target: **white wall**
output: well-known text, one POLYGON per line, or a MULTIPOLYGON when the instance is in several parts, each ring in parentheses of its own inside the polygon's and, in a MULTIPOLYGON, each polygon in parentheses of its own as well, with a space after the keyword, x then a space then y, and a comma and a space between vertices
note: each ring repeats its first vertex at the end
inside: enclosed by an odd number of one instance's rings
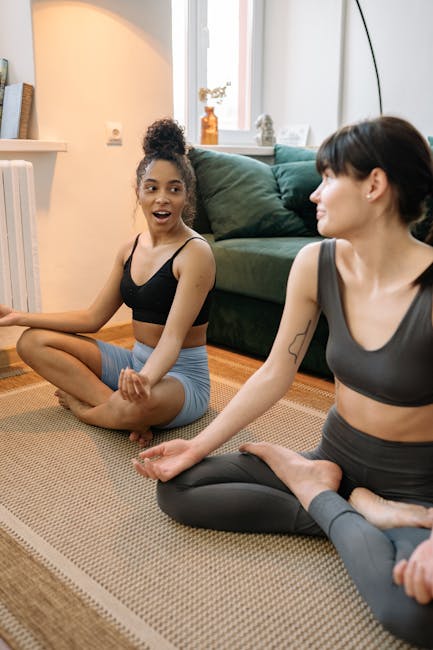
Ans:
POLYGON ((10 84, 21 81, 34 84, 33 45, 32 30, 31 7, 29 0, 3 0, 0 4, 0 57, 5 58, 9 60, 8 80, 10 84))
POLYGON ((338 110, 341 33, 341 16, 343 0, 265 0, 264 49, 264 112, 268 112, 273 118, 276 132, 286 125, 306 123, 310 125, 310 143, 319 142, 337 126, 338 110))
MULTIPOLYGON (((273 115, 276 131, 289 124, 308 123, 310 127, 309 144, 316 145, 340 124, 378 115, 379 107, 375 74, 366 36, 356 4, 353 0, 265 0, 265 49, 264 58, 266 111, 273 115), (340 80, 341 61, 344 74, 340 80), (343 39, 344 49, 339 47, 343 39)), ((400 115, 411 121, 426 135, 433 135, 433 40, 432 36, 433 0, 362 0, 361 4, 373 44, 381 80, 384 113, 400 115)))
MULTIPOLYGON (((375 51, 376 59, 381 80, 383 107, 384 113, 399 115, 409 120, 426 135, 433 135, 433 76, 432 72, 433 56, 433 2, 428 0, 364 0, 361 3, 375 51)), ((377 87, 370 54, 367 48, 367 40, 362 30, 360 17, 354 2, 349 2, 347 20, 346 60, 343 111, 343 117, 346 122, 378 113, 377 87)))
MULTIPOLYGON (((43 311, 59 311, 84 307, 93 300, 109 273, 119 246, 143 226, 142 220, 134 221, 135 194, 133 189, 136 166, 141 157, 141 138, 146 128, 153 120, 172 113, 171 45, 170 0, 68 0, 19 0, 22 5, 32 8, 35 81, 35 112, 40 139, 67 140, 67 153, 24 155, 34 164, 37 192, 38 228, 43 311), (105 121, 114 121, 123 123, 123 146, 106 146, 105 121)), ((0 329, 0 349, 12 345, 17 333, 0 329)), ((111 322, 126 322, 129 318, 129 310, 122 308, 111 322)), ((17 0, 2 0, 0 18, 2 24, 3 3, 16 5, 17 0)), ((14 38, 21 41, 20 35, 16 32, 14 38)))
MULTIPOLYGON (((32 20, 30 0, 1 0, 0 5, 0 57, 8 59, 8 83, 26 82, 34 85, 35 77, 33 47, 32 20)), ((30 125, 31 138, 36 138, 38 133, 33 114, 30 125)))

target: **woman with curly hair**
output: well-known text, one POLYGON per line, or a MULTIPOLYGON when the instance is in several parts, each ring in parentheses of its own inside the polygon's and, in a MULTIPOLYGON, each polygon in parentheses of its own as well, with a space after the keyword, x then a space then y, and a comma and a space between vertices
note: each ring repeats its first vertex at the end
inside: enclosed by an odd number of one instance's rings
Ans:
POLYGON ((215 280, 215 263, 209 244, 190 227, 195 210, 195 176, 186 154, 186 145, 182 129, 172 119, 164 119, 151 124, 143 140, 144 156, 136 170, 136 194, 149 228, 121 247, 107 282, 91 305, 82 310, 51 314, 18 312, 4 305, 0 305, 0 326, 18 325, 28 327, 17 342, 17 350, 22 359, 38 373, 57 387, 56 394, 61 405, 69 409, 83 422, 103 427, 130 431, 130 439, 144 447, 152 437, 150 427, 171 428, 184 425, 202 416, 208 407, 210 384, 205 342, 211 295, 215 280), (114 314, 123 303, 131 307, 135 346, 130 350, 82 335, 97 332, 114 314))

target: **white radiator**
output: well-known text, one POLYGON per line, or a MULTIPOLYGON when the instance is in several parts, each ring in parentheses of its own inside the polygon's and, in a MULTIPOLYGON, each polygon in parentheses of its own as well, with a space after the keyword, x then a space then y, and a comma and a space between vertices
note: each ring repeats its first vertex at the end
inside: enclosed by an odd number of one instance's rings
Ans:
POLYGON ((9 161, 0 160, 0 303, 8 305, 18 310, 31 311, 40 311, 41 307, 39 267, 33 166, 30 162, 17 160, 9 161))

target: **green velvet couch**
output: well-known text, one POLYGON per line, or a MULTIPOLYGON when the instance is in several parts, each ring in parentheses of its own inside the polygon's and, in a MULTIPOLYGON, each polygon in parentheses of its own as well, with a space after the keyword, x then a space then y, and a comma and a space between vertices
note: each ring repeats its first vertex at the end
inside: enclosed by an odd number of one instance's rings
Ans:
MULTIPOLYGON (((321 240, 316 229, 315 207, 308 197, 321 180, 315 168, 315 152, 308 149, 276 145, 272 164, 267 164, 249 157, 193 147, 189 154, 197 179, 198 208, 195 228, 207 238, 214 252, 217 268, 216 289, 211 311, 208 338, 211 343, 263 358, 269 353, 282 315, 288 273, 298 251, 308 243, 321 240)), ((305 372, 326 377, 331 377, 325 358, 325 349, 328 333, 326 321, 322 316, 301 368, 305 372)))

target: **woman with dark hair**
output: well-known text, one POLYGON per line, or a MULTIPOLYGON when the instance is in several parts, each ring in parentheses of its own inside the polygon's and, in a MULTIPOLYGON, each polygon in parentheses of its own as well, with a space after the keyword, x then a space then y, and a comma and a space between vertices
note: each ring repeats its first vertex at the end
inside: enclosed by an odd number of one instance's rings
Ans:
POLYGON ((387 629, 407 641, 431 648, 433 643, 433 330, 432 323, 433 247, 412 237, 410 227, 422 214, 425 199, 433 193, 433 167, 430 149, 422 136, 406 121, 392 117, 382 117, 343 128, 328 138, 318 150, 317 165, 323 181, 310 197, 317 206, 318 231, 326 238, 301 250, 293 264, 288 281, 285 307, 280 327, 268 359, 210 425, 192 440, 173 440, 141 453, 142 462, 133 461, 141 475, 159 480, 158 498, 161 509, 178 521, 190 525, 230 531, 327 535, 334 543, 356 585, 378 619, 387 629), (331 408, 317 449, 300 454, 269 443, 244 444, 238 453, 204 458, 260 415, 284 395, 289 388, 310 341, 321 310, 327 317, 330 331, 326 358, 335 375, 335 405, 331 408))
POLYGON ((91 306, 84 310, 52 314, 27 314, 0 305, 0 325, 28 326, 17 343, 18 353, 24 361, 57 387, 59 402, 86 423, 114 429, 131 430, 130 438, 145 447, 152 435, 149 427, 168 428, 181 426, 201 417, 208 407, 210 385, 206 346, 206 336, 211 294, 215 279, 215 263, 209 244, 190 227, 195 210, 195 176, 186 154, 186 146, 182 129, 173 120, 165 119, 152 123, 143 139, 144 157, 138 166, 136 176, 136 194, 147 223, 147 230, 120 248, 108 281, 91 306), (113 315, 124 302, 132 309, 135 344, 132 351, 81 335, 99 330, 113 315))

